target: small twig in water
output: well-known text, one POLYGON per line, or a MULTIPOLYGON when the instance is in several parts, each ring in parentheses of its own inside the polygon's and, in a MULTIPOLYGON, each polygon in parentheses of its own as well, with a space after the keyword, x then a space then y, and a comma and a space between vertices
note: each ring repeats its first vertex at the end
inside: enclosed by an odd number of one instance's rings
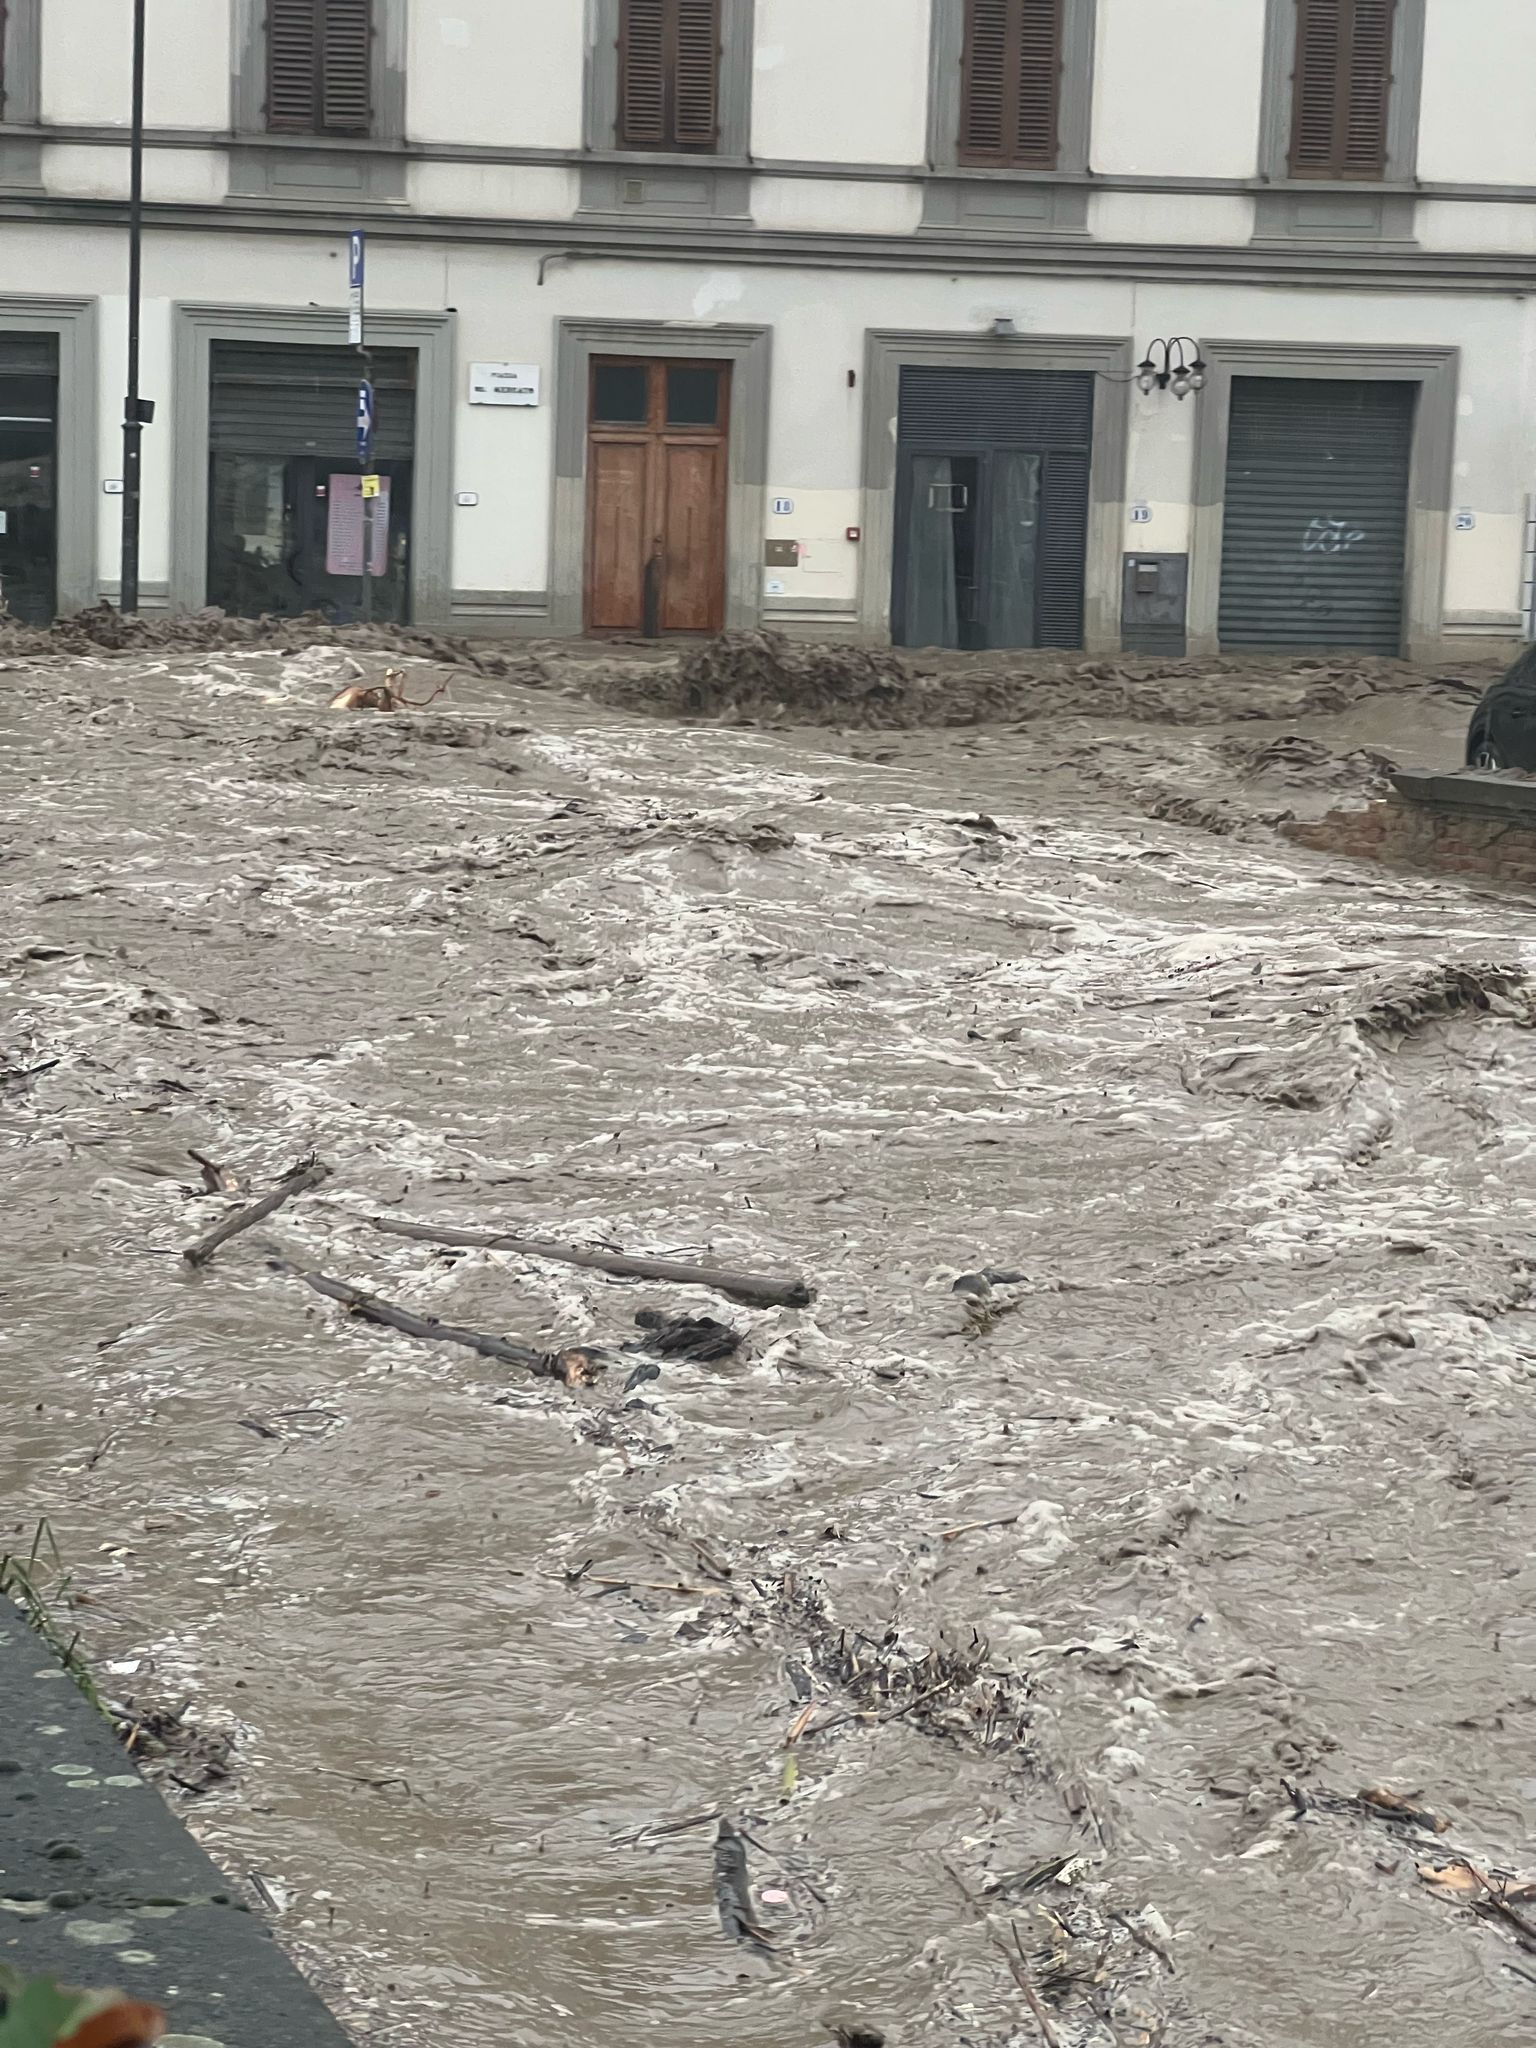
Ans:
POLYGON ((330 1169, 317 1161, 312 1160, 291 1170, 272 1193, 236 1212, 183 1252, 184 1260, 194 1268, 202 1267, 228 1239, 264 1220, 296 1195, 316 1187, 328 1177, 330 1169))
POLYGON ((1021 1519, 1022 1511, 1016 1511, 1006 1516, 991 1519, 968 1522, 939 1532, 940 1541, 948 1543, 965 1534, 1012 1526, 1021 1519))
POLYGON ((722 1816, 717 1809, 679 1821, 646 1826, 610 1840, 610 1848, 637 1846, 674 1835, 718 1823, 722 1816))
POLYGON ((1032 1982, 1016 1923, 1010 1921, 1014 1952, 996 1935, 986 1911, 943 1855, 938 1858, 941 1865, 972 1912, 981 1923, 989 1942, 1003 1958, 1026 2000, 1048 2048, 1061 2048, 1060 2038, 1032 1982))

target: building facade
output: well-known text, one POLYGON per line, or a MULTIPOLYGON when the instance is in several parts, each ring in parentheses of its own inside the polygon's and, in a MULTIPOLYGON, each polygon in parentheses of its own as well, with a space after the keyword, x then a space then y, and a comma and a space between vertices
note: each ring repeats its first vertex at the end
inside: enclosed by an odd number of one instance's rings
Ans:
MULTIPOLYGON (((1526 635, 1536 412, 1536 7, 1528 0, 327 0, 149 0, 142 390, 157 406, 145 438, 142 576, 147 605, 354 612, 362 550, 355 421, 360 358, 348 345, 349 233, 366 231, 367 340, 388 519, 376 533, 377 609, 471 633, 693 632, 744 625, 917 645, 1185 649, 1354 646, 1439 660, 1513 650, 1526 635)), ((116 590, 125 315, 131 0, 5 0, 0 165, 0 589, 19 614, 73 609, 116 590)))

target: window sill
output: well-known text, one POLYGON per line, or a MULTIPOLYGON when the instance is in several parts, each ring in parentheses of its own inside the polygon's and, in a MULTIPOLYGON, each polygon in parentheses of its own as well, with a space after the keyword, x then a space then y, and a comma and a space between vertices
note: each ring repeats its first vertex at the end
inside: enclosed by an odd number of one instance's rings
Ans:
POLYGON ((980 181, 962 174, 935 176, 924 183, 922 218, 918 232, 951 235, 959 232, 1000 238, 1086 236, 1090 186, 1086 180, 1063 179, 1052 174, 1009 175, 1000 181, 995 172, 980 181))

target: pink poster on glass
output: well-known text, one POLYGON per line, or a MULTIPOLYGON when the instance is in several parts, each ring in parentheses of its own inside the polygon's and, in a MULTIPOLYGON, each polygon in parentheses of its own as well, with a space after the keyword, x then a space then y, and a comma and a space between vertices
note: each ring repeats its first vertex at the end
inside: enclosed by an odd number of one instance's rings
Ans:
MULTIPOLYGON (((364 501, 361 494, 361 478, 358 474, 338 473, 328 476, 328 502, 326 571, 329 575, 360 577, 363 573, 364 501)), ((388 562, 390 479, 381 475, 378 496, 373 502, 371 574, 377 578, 385 575, 388 562)))

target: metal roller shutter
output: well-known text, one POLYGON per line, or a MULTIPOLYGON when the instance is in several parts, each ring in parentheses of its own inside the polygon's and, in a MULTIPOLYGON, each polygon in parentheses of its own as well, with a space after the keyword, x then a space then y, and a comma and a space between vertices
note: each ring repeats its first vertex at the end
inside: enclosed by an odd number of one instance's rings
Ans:
POLYGON ((901 369, 898 433, 900 443, 941 446, 956 453, 1004 448, 1034 451, 1061 448, 1088 451, 1092 433, 1094 382, 1091 373, 907 367, 901 369))
POLYGON ((1224 649, 1349 649, 1395 655, 1401 651, 1409 481, 1417 386, 1408 382, 1241 378, 1233 381, 1227 470, 1219 633, 1224 649))
MULTIPOLYGON (((0 376, 56 377, 58 373, 58 336, 49 332, 8 331, 0 334, 0 376)), ((0 20, 3 20, 3 7, 0 7, 0 20)))
MULTIPOLYGON (((287 458, 307 453, 354 461, 357 393, 362 370, 358 354, 344 348, 216 342, 211 347, 210 446, 214 450, 287 458)), ((372 350, 371 370, 376 396, 375 454, 383 462, 409 461, 413 456, 416 356, 411 350, 372 350)))

